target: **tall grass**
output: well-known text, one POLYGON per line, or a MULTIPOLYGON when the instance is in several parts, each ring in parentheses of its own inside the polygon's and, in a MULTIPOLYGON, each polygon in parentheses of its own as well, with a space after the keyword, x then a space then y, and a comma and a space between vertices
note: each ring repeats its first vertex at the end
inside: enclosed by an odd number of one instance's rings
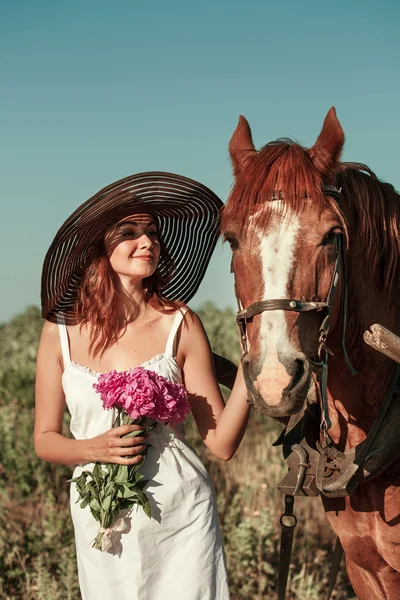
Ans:
MULTIPOLYGON (((33 387, 36 350, 41 323, 37 309, 29 309, 10 323, 0 327, 0 600, 79 600, 73 532, 69 511, 69 489, 66 481, 72 472, 69 468, 45 463, 37 458, 33 450, 33 387)), ((275 487, 286 471, 279 449, 271 445, 278 433, 278 426, 272 421, 253 413, 242 445, 233 459, 227 463, 216 460, 204 446, 192 420, 187 423, 187 437, 206 465, 214 483, 225 543, 232 600, 259 600, 275 597, 279 543, 279 518, 283 508, 283 496, 275 487)), ((300 498, 296 501, 295 512, 299 520, 296 535, 287 600, 318 600, 326 595, 330 553, 334 539, 318 498, 300 498)), ((229 348, 235 347, 230 358, 237 359, 232 311, 218 311, 210 305, 205 305, 202 316, 215 350, 229 356, 229 348), (230 333, 224 337, 224 330, 230 333)), ((332 598, 342 600, 353 597, 343 566, 332 598)), ((68 414, 64 426, 68 432, 68 414)))

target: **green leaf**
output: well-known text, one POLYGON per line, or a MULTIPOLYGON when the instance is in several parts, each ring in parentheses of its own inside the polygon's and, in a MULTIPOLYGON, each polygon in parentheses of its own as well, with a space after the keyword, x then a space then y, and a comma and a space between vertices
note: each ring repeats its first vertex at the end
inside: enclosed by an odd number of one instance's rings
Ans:
POLYGON ((92 472, 87 470, 82 472, 81 477, 87 478, 88 477, 92 477, 92 472))
POLYGON ((115 464, 110 464, 108 465, 109 475, 110 480, 115 480, 116 477, 119 469, 120 465, 113 463, 115 464))
POLYGON ((110 509, 112 500, 112 496, 111 495, 107 495, 104 499, 102 503, 102 507, 105 512, 108 512, 110 509))
POLYGON ((120 483, 122 484, 118 484, 118 488, 117 495, 118 498, 127 498, 134 497, 135 493, 133 493, 130 486, 125 484, 120 483))
POLYGON ((101 512, 101 506, 98 501, 94 496, 90 501, 90 508, 97 512, 101 512))
POLYGON ((88 482, 87 485, 88 490, 90 490, 93 496, 98 500, 99 500, 99 490, 94 483, 95 482, 88 482))
POLYGON ((128 499, 129 498, 134 498, 138 496, 138 494, 135 490, 131 490, 126 486, 124 486, 124 498, 128 499))
POLYGON ((67 482, 74 482, 72 483, 85 482, 86 480, 86 475, 85 477, 82 473, 80 476, 67 480, 67 482))
POLYGON ((96 463, 92 473, 93 478, 97 485, 100 486, 103 479, 104 479, 103 474, 103 472, 99 463, 96 463))
POLYGON ((114 481, 109 481, 105 487, 104 490, 104 496, 106 496, 112 494, 116 488, 118 484, 114 481))
POLYGON ((137 501, 132 499, 120 499, 119 502, 119 511, 132 508, 133 506, 137 504, 137 501))
POLYGON ((147 500, 142 506, 145 513, 150 519, 152 515, 151 508, 149 501, 147 500))
POLYGON ((140 501, 143 506, 148 500, 147 496, 144 492, 139 489, 137 489, 136 492, 136 494, 140 501))
POLYGON ((128 470, 128 466, 126 465, 119 465, 119 468, 117 474, 115 478, 115 482, 120 483, 124 483, 128 481, 129 475, 128 470))
POLYGON ((124 489, 122 485, 118 485, 116 489, 116 492, 117 498, 123 498, 124 496, 124 489))
POLYGON ((78 492, 81 497, 84 497, 88 492, 87 486, 85 482, 77 482, 76 486, 78 492))

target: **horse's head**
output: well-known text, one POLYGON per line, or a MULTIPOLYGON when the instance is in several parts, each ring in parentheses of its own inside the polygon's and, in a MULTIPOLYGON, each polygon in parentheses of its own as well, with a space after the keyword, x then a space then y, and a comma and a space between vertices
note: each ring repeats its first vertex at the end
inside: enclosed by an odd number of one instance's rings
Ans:
MULTIPOLYGON (((281 140, 268 144, 259 151, 255 151, 248 122, 242 116, 230 142, 230 150, 235 176, 235 183, 223 216, 222 230, 233 251, 232 264, 235 275, 237 295, 243 310, 262 301, 263 306, 255 305, 254 316, 248 313, 242 338, 245 349, 242 361, 247 387, 257 409, 274 417, 281 417, 296 413, 303 407, 311 381, 311 362, 319 360, 320 328, 326 313, 324 308, 317 309, 316 303, 324 303, 328 298, 336 270, 340 270, 338 259, 338 240, 346 238, 345 224, 336 201, 332 196, 336 182, 336 168, 344 141, 344 135, 334 109, 330 109, 321 132, 314 146, 308 150, 288 140, 281 140), (312 303, 303 313, 293 309, 299 300, 297 307, 312 303), (276 300, 276 304, 263 301, 276 300)), ((342 278, 340 276, 337 289, 332 298, 330 331, 334 330, 339 319, 342 278)))

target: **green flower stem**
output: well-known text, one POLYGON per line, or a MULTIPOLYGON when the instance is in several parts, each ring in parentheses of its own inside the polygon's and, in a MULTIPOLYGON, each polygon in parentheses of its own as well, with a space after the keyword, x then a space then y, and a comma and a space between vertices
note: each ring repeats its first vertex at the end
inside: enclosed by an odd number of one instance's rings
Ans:
MULTIPOLYGON (((133 465, 106 464, 96 463, 92 471, 86 470, 78 477, 69 480, 76 484, 81 508, 88 507, 96 521, 105 529, 110 528, 117 519, 120 512, 125 509, 129 509, 138 503, 142 508, 147 516, 151 518, 151 509, 148 498, 144 490, 147 480, 138 472, 145 462, 146 448, 143 453, 143 460, 133 465)), ((152 419, 144 418, 134 420, 121 409, 119 409, 113 425, 115 427, 126 424, 137 424, 143 427, 122 437, 136 437, 148 433, 157 426, 157 422, 152 419)), ((103 532, 98 532, 92 546, 98 550, 102 549, 103 532)))

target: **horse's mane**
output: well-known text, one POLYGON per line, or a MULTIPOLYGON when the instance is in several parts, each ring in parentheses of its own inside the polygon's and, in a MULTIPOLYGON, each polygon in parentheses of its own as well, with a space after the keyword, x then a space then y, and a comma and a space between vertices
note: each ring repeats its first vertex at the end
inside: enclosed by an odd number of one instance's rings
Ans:
POLYGON ((397 301, 400 290, 400 196, 391 184, 379 180, 375 174, 365 165, 357 163, 348 163, 344 162, 339 164, 339 171, 337 177, 337 183, 342 189, 343 205, 342 209, 349 223, 356 222, 358 227, 352 227, 350 243, 353 251, 360 255, 366 267, 365 272, 370 273, 371 278, 375 272, 383 292, 388 295, 387 300, 397 301))
POLYGON ((322 179, 305 148, 290 139, 279 139, 264 146, 245 166, 240 173, 232 190, 222 218, 222 230, 226 230, 232 221, 240 223, 242 228, 249 224, 251 216, 257 215, 257 221, 260 226, 267 225, 273 210, 268 210, 271 200, 280 198, 284 201, 279 203, 281 219, 287 212, 300 213, 305 205, 305 198, 311 198, 322 209, 327 206, 334 210, 340 217, 345 229, 350 251, 356 253, 364 263, 363 271, 372 277, 376 274, 378 284, 389 300, 394 301, 400 291, 400 197, 392 185, 379 180, 366 165, 355 163, 339 163, 332 166, 332 170, 322 179), (343 189, 340 205, 332 198, 322 193, 322 183, 335 184, 343 189))

